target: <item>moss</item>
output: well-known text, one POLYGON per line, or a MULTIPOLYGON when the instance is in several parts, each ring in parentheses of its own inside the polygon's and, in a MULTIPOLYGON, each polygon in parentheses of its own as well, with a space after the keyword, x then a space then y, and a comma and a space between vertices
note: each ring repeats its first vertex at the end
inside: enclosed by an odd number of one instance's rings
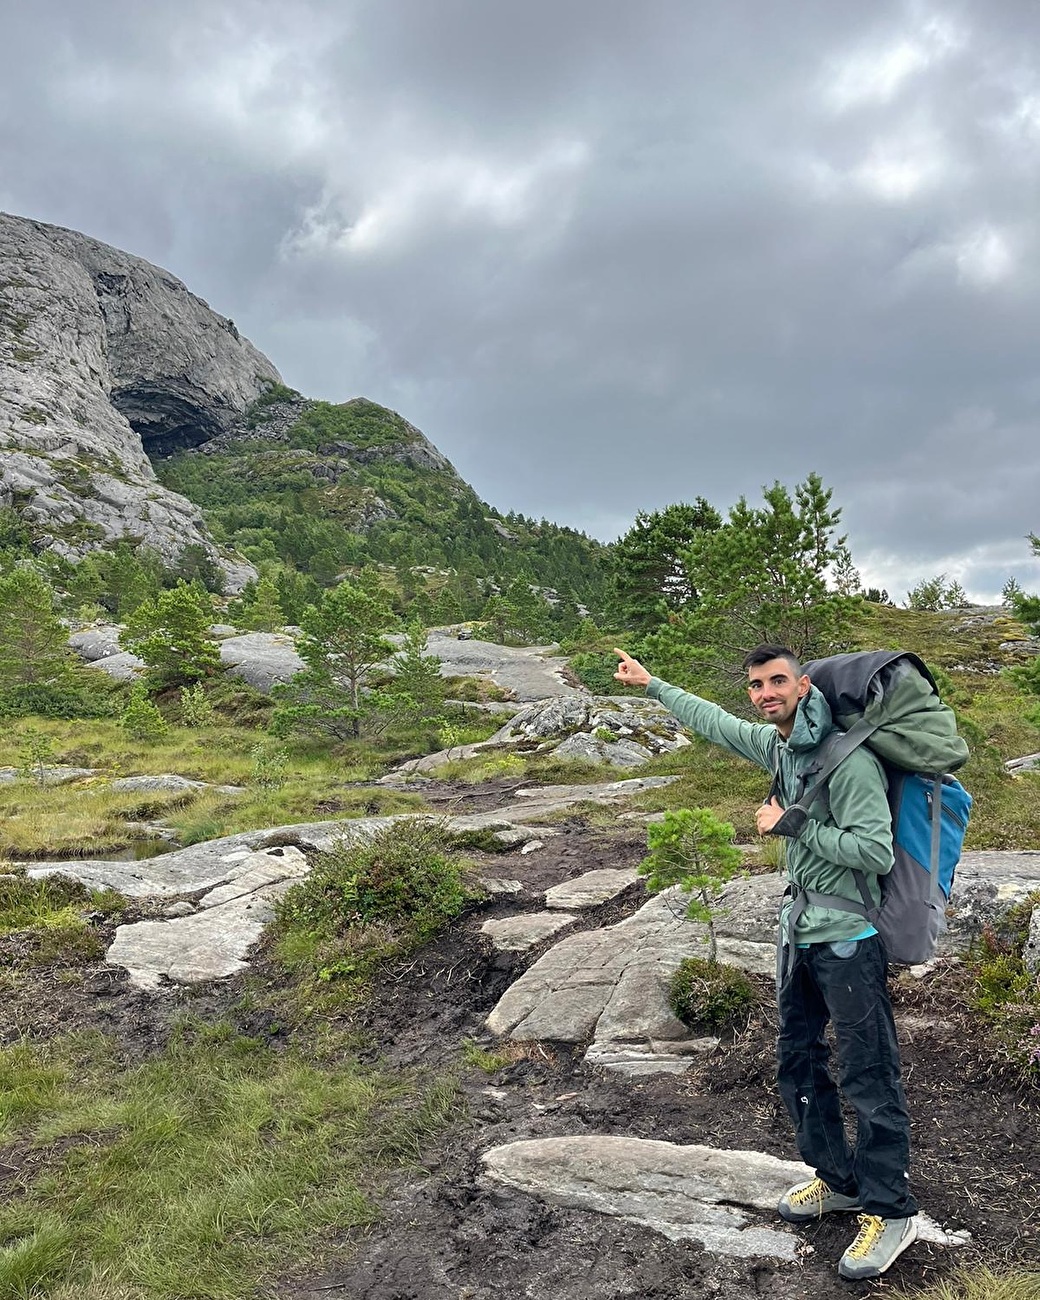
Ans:
POLYGON ((42 409, 35 405, 30 405, 23 408, 21 412, 22 419, 30 423, 37 425, 43 425, 47 423, 47 415, 42 409))

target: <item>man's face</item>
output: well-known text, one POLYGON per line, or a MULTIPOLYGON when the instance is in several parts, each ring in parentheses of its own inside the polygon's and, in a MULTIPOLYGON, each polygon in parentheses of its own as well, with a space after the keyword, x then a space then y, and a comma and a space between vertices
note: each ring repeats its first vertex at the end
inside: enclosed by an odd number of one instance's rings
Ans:
POLYGON ((807 675, 796 676, 786 659, 778 658, 761 665, 752 666, 748 671, 748 694, 756 710, 765 721, 775 724, 778 730, 786 737, 790 735, 799 702, 810 690, 810 681, 807 675))

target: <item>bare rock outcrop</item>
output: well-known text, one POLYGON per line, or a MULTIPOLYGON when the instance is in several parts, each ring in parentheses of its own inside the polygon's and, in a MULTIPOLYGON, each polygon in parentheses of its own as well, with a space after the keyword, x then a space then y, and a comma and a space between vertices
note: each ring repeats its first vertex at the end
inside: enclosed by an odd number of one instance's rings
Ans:
POLYGON ((229 588, 238 590, 252 573, 248 566, 219 554, 207 536, 198 508, 158 484, 149 457, 204 442, 226 430, 279 375, 272 363, 239 334, 232 321, 220 316, 166 271, 76 232, 0 213, 0 505, 16 507, 43 543, 72 559, 122 538, 153 547, 171 564, 187 544, 201 546, 224 570, 229 588))

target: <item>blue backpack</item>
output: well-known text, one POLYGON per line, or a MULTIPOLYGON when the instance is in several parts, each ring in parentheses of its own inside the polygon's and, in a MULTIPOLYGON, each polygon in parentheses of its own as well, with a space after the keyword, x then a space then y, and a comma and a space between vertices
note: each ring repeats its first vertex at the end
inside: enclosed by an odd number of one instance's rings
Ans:
POLYGON ((863 871, 852 869, 862 903, 795 887, 788 923, 792 931, 798 915, 809 904, 860 914, 879 931, 891 961, 918 964, 934 956, 940 936, 946 931, 946 913, 972 807, 972 797, 950 773, 968 760, 967 745, 957 732, 954 711, 941 702, 935 680, 921 659, 911 653, 883 651, 840 655, 807 663, 803 670, 826 698, 840 731, 832 733, 819 748, 796 803, 787 809, 772 833, 789 836, 800 835, 812 804, 827 797, 828 780, 844 758, 862 743, 873 751, 885 768, 893 827, 894 866, 880 881, 881 903, 875 907, 863 871))

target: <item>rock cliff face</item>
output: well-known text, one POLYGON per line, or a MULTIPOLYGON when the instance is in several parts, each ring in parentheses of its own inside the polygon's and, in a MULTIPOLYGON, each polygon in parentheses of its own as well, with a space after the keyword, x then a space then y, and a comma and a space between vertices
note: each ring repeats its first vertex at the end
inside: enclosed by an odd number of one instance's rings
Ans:
POLYGON ((280 377, 271 362, 240 336, 234 325, 163 270, 78 233, 0 213, 0 505, 15 506, 43 543, 72 558, 124 537, 153 547, 172 563, 186 545, 200 545, 218 561, 234 591, 252 574, 249 567, 219 555, 206 535, 200 512, 188 500, 159 486, 148 458, 207 441, 230 427, 253 400, 280 377))

